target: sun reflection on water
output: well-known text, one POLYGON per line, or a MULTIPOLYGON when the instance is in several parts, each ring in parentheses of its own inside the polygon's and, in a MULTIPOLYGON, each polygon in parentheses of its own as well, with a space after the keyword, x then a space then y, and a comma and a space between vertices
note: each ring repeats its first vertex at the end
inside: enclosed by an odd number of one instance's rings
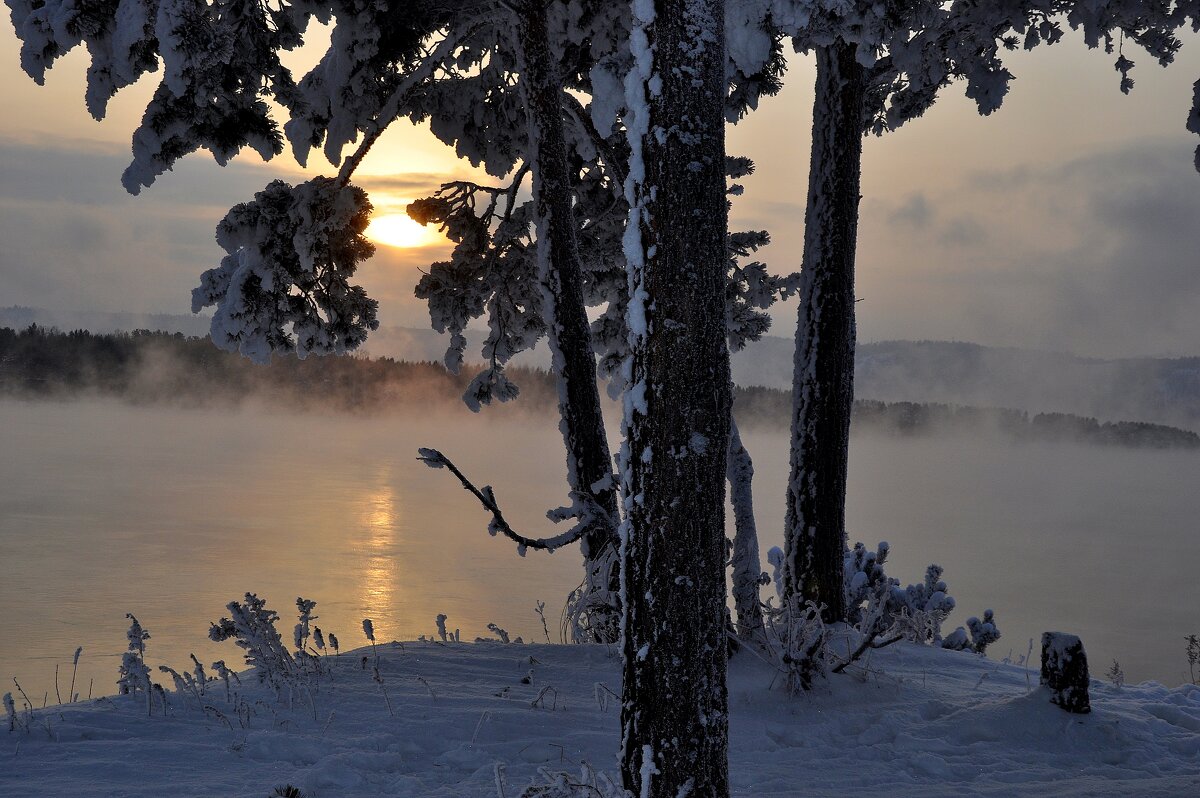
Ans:
POLYGON ((361 581, 361 607, 368 616, 390 616, 394 611, 397 559, 395 548, 399 516, 397 497, 390 480, 390 474, 383 472, 372 490, 366 494, 359 523, 363 534, 360 540, 364 571, 361 581))

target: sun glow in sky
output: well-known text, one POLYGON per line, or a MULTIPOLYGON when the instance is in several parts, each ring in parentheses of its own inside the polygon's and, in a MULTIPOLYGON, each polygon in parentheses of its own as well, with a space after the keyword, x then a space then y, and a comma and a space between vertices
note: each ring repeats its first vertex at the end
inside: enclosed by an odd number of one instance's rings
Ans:
POLYGON ((434 245, 445 242, 443 236, 432 226, 425 226, 413 220, 405 213, 375 214, 365 232, 367 237, 378 244, 399 248, 415 248, 434 245))

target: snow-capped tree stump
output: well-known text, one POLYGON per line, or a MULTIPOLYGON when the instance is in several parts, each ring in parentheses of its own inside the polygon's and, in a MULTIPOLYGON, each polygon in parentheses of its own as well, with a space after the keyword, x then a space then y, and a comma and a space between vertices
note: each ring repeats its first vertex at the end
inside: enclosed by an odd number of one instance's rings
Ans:
POLYGON ((1090 713, 1089 684, 1089 674, 1086 655, 1080 637, 1058 632, 1044 632, 1042 639, 1042 651, 1040 683, 1051 689, 1051 702, 1072 713, 1081 714, 1090 713))

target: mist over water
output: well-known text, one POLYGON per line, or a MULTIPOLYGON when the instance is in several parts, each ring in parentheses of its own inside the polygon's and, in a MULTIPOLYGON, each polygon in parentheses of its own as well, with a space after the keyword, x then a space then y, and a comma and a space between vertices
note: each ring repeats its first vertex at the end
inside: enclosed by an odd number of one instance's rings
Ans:
MULTIPOLYGON (((74 647, 84 646, 76 692, 112 693, 130 611, 150 630, 148 661, 183 667, 192 651, 207 664, 217 659, 240 664, 241 650, 207 641, 207 626, 247 590, 259 593, 281 615, 280 630, 289 640, 296 596, 317 600, 320 628, 337 634, 344 650, 362 645, 361 619, 371 617, 380 641, 433 633, 438 612, 467 639, 486 635, 490 621, 527 640, 545 640, 534 604, 545 600, 552 640, 565 596, 581 579, 578 549, 519 557, 512 543, 486 535, 486 514, 446 471, 432 471, 415 460, 417 446, 439 447, 479 484, 492 484, 513 526, 540 534, 550 531, 543 512, 565 502, 564 459, 556 418, 514 413, 473 416, 464 410, 414 411, 382 418, 257 411, 186 411, 95 402, 0 402, 0 679, 16 676, 37 704, 45 692, 54 703, 54 663, 65 699, 74 647)), ((905 583, 919 581, 928 562, 939 562, 958 605, 944 631, 991 607, 1005 635, 990 653, 1024 655, 1028 639, 1052 628, 1082 635, 1097 676, 1117 657, 1130 680, 1155 679, 1175 685, 1186 677, 1182 635, 1200 631, 1200 584, 1193 572, 1200 555, 1197 453, 1024 443, 986 437, 903 438, 857 435, 852 442, 848 521, 852 539, 892 543, 888 572, 905 583)), ((788 437, 779 430, 743 432, 756 464, 755 498, 763 552, 781 542, 788 437)))

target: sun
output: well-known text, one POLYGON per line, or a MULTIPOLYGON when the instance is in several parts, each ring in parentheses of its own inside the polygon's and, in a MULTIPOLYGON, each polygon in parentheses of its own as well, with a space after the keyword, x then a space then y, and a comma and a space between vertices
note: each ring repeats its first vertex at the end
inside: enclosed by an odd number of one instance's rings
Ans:
POLYGON ((382 215, 372 218, 365 232, 366 236, 377 243, 398 248, 415 248, 437 243, 440 238, 435 228, 423 226, 403 213, 382 215))

